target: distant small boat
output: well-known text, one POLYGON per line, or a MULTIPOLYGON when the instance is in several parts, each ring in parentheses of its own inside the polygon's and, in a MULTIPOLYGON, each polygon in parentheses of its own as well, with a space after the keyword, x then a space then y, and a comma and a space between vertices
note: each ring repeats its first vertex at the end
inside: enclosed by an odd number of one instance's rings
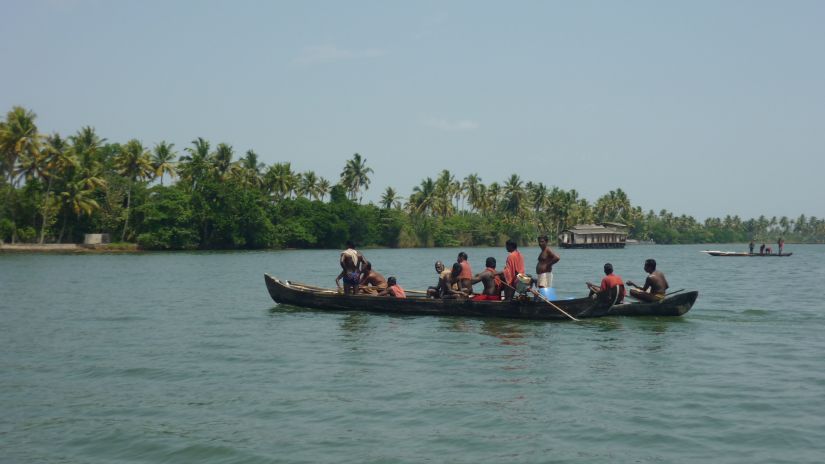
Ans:
POLYGON ((765 254, 742 252, 723 251, 707 250, 702 250, 701 252, 709 254, 711 256, 734 257, 785 257, 790 256, 794 253, 769 254, 765 254))

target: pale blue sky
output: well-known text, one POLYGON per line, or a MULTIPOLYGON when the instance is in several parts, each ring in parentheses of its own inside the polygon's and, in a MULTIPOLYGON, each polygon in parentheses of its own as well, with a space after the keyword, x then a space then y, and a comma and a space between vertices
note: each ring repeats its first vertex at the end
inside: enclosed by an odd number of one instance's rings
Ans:
POLYGON ((238 157, 252 147, 267 164, 289 160, 297 171, 309 170, 336 182, 346 160, 359 151, 375 171, 367 199, 377 200, 384 188, 393 185, 404 197, 423 179, 447 168, 460 178, 477 172, 485 183, 505 180, 512 172, 532 181, 577 190, 590 201, 616 187, 626 191, 634 205, 704 218, 711 216, 825 216, 825 1, 721 1, 417 2, 119 1, 90 0, 2 1, 0 111, 19 104, 37 112, 40 130, 68 135, 89 124, 110 141, 174 142, 179 152, 198 136, 232 145, 238 157))

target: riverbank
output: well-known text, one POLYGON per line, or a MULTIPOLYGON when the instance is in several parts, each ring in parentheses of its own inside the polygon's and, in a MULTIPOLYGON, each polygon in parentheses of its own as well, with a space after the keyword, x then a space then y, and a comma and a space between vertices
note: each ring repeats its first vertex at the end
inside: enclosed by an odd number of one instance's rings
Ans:
POLYGON ((24 243, 10 244, 0 243, 0 253, 131 253, 141 251, 136 244, 123 243, 113 244, 98 244, 94 245, 76 244, 36 244, 24 243))

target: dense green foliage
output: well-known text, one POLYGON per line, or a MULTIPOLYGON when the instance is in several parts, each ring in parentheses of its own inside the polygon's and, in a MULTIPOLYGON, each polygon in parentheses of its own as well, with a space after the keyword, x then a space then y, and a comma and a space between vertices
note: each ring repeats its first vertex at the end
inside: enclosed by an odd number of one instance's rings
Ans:
POLYGON ((147 249, 337 248, 350 238, 360 245, 392 247, 501 245, 509 237, 528 244, 541 232, 555 237, 562 229, 576 224, 609 221, 629 224, 631 238, 666 243, 746 242, 752 238, 773 244, 780 235, 790 242, 825 242, 825 221, 814 217, 741 219, 737 216, 708 219, 702 223, 689 216, 676 216, 665 210, 655 213, 632 205, 622 189, 611 190, 591 204, 574 190, 567 191, 541 183, 525 182, 515 173, 501 183, 484 184, 475 173, 460 180, 447 170, 420 182, 405 201, 394 188, 386 188, 378 205, 362 203, 363 194, 369 187, 372 170, 358 153, 344 164, 339 182, 335 185, 311 172, 295 173, 287 161, 265 167, 252 149, 235 161, 233 147, 221 143, 213 148, 204 138, 196 138, 180 157, 172 144, 162 141, 150 149, 134 138, 123 144, 108 143, 87 126, 65 139, 57 134, 43 136, 37 129, 33 112, 15 106, 0 123, 0 239, 5 241, 44 242, 81 242, 85 233, 108 233, 114 238, 138 244, 147 249))

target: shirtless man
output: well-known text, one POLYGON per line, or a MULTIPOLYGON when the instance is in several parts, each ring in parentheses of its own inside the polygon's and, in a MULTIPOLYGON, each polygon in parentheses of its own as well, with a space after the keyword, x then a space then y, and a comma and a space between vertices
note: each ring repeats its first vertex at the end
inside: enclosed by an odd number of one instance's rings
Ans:
POLYGON ((628 287, 635 287, 630 290, 630 296, 642 301, 649 302, 653 302, 660 301, 664 298, 669 285, 663 273, 656 270, 656 261, 653 259, 646 259, 644 269, 648 274, 643 288, 630 281, 625 282, 628 287))
POLYGON ((359 251, 355 250, 354 242, 349 239, 346 243, 347 249, 342 252, 340 256, 340 264, 342 268, 342 272, 337 276, 335 281, 338 288, 341 287, 340 282, 343 278, 344 288, 344 294, 356 294, 361 278, 362 271, 367 262, 363 255, 359 251))
POLYGON ((560 260, 559 256, 553 252, 551 248, 547 246, 548 244, 548 235, 543 235, 538 237, 538 242, 541 250, 536 267, 537 281, 538 288, 548 288, 552 287, 553 281, 552 266, 560 260))
POLYGON ((486 269, 477 275, 471 280, 471 285, 482 281, 484 288, 482 294, 477 294, 471 298, 477 301, 491 300, 489 301, 500 301, 502 290, 501 280, 499 276, 499 272, 495 270, 496 264, 496 260, 492 257, 488 257, 486 260, 486 269))
POLYGON ((442 261, 439 260, 434 263, 435 270, 439 277, 436 286, 430 286, 427 290, 427 296, 434 298, 440 298, 441 296, 449 285, 450 270, 446 270, 442 261))
POLYGON ((446 287, 439 296, 444 299, 455 298, 466 298, 470 293, 460 285, 460 275, 462 271, 462 267, 460 263, 456 262, 453 265, 445 282, 446 287))
POLYGON ((359 283, 359 290, 361 293, 374 294, 387 289, 388 283, 383 275, 373 270, 372 269, 371 263, 367 262, 364 267, 361 279, 359 283))

